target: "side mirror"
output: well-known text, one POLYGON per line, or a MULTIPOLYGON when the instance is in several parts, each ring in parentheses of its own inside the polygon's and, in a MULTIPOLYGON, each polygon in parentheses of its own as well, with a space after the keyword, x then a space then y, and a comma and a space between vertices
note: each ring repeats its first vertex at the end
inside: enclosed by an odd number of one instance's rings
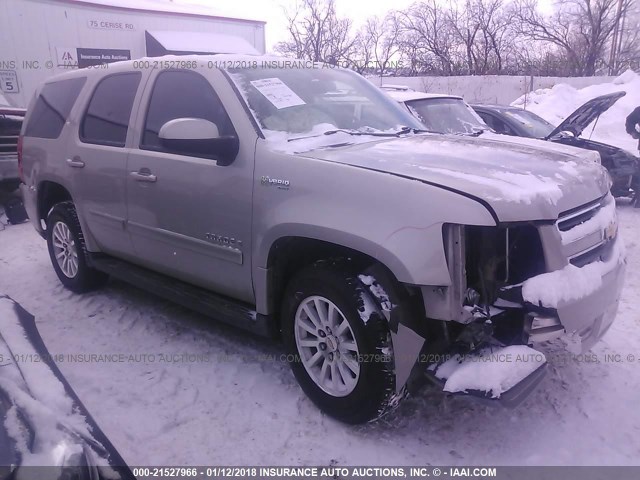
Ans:
POLYGON ((199 118, 178 118, 166 122, 160 129, 158 136, 164 148, 175 153, 215 159, 219 165, 226 166, 233 162, 238 154, 239 146, 239 140, 235 135, 220 136, 218 128, 216 124, 207 120, 199 118))

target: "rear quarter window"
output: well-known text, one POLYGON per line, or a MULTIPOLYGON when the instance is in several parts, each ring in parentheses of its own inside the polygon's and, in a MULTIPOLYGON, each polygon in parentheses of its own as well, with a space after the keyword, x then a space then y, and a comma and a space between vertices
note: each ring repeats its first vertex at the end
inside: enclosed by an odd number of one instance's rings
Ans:
POLYGON ((80 77, 45 84, 40 93, 29 116, 25 131, 25 136, 52 139, 58 138, 81 90, 86 81, 86 77, 80 77))

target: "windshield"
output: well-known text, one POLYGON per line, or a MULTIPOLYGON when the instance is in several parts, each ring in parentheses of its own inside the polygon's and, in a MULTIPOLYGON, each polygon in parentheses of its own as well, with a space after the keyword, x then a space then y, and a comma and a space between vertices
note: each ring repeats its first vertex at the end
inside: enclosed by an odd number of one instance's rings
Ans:
POLYGON ((528 136, 535 138, 546 138, 555 128, 553 125, 537 115, 527 110, 513 109, 509 109, 502 112, 520 125, 528 132, 528 136))
POLYGON ((292 138, 305 134, 319 135, 336 129, 366 133, 398 131, 401 127, 421 128, 420 124, 376 87, 358 74, 344 69, 319 67, 315 68, 276 68, 228 69, 232 79, 239 88, 266 137, 272 132, 292 138))
POLYGON ((432 98, 430 99, 422 99, 405 102, 409 109, 424 125, 429 130, 445 133, 462 134, 473 134, 489 128, 475 112, 463 100, 454 98, 432 98))

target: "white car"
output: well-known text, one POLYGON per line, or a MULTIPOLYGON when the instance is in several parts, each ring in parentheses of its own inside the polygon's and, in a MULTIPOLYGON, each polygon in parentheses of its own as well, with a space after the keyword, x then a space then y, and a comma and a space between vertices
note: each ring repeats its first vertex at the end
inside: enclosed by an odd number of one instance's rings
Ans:
POLYGON ((418 92, 405 86, 385 84, 380 87, 393 99, 408 109, 411 114, 419 119, 425 126, 429 130, 440 133, 449 133, 458 134, 463 133, 475 135, 491 129, 469 105, 459 96, 446 94, 418 92))

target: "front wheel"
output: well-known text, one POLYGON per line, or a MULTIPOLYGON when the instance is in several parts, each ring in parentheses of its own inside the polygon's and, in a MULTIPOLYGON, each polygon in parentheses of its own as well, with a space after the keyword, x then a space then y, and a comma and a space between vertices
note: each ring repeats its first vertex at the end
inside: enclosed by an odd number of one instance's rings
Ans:
POLYGON ((350 273, 346 262, 319 262, 298 273, 290 282, 285 293, 283 308, 283 338, 293 372, 306 395, 324 412, 341 421, 354 424, 366 422, 381 416, 397 404, 400 396, 395 395, 395 378, 393 368, 393 357, 390 334, 387 322, 378 312, 374 298, 356 276, 350 273))
POLYGON ((54 206, 47 219, 47 228, 46 233, 49 255, 56 274, 63 285, 67 288, 77 293, 85 292, 103 285, 107 279, 107 275, 92 268, 87 264, 84 240, 75 208, 72 202, 63 202, 54 206))

